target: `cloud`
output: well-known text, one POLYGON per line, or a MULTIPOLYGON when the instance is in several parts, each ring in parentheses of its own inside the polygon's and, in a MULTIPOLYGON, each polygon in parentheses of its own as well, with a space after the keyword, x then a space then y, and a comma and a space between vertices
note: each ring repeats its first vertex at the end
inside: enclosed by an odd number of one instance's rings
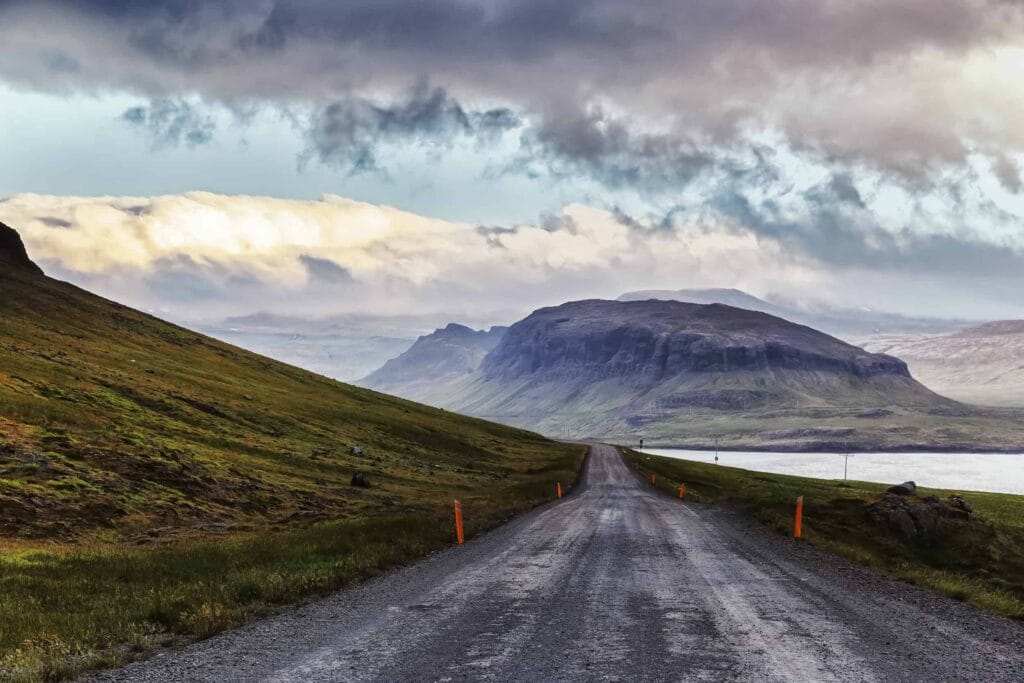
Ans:
MULTIPOLYGON (((774 131, 798 149, 919 179, 964 162, 972 152, 1024 152, 1017 84, 1024 60, 1024 4, 999 0, 859 0, 809 3, 802 0, 663 0, 625 4, 612 0, 460 0, 352 2, 317 0, 159 0, 145 3, 41 0, 0 5, 0 78, 39 90, 120 91, 174 103, 191 96, 220 103, 258 102, 313 110, 307 133, 313 155, 355 171, 379 162, 374 148, 386 140, 488 134, 487 116, 497 117, 497 129, 522 121, 529 152, 554 154, 555 169, 581 169, 616 183, 660 183, 692 175, 720 148, 746 144, 761 131, 774 131), (436 87, 410 99, 408 90, 427 80, 436 87)), ((206 128, 185 127, 204 140, 206 128)))
POLYGON ((377 103, 360 97, 352 97, 331 102, 312 113, 307 131, 308 145, 306 157, 314 156, 322 162, 340 166, 352 173, 382 170, 378 162, 376 150, 383 142, 392 143, 445 145, 458 136, 473 136, 485 140, 519 125, 518 119, 510 109, 494 108, 478 111, 467 111, 442 88, 431 88, 422 81, 400 100, 386 104, 377 103))
POLYGON ((192 148, 212 141, 216 126, 214 119, 209 115, 204 113, 196 106, 183 99, 173 99, 160 98, 152 101, 148 104, 131 107, 122 114, 122 119, 133 126, 146 132, 150 137, 155 147, 185 145, 192 148))
POLYGON ((534 130, 525 131, 521 153, 506 169, 511 172, 545 173, 562 177, 585 175, 595 178, 613 188, 629 187, 655 190, 680 189, 704 170, 722 162, 709 151, 712 147, 684 139, 672 133, 634 132, 623 119, 610 116, 599 106, 591 106, 581 111, 568 110, 559 115, 548 115, 534 130))
MULTIPOLYGON (((868 211, 872 193, 842 176, 829 176, 796 192, 801 201, 757 194, 757 182, 769 176, 754 174, 742 193, 723 194, 714 202, 643 215, 573 204, 532 224, 487 227, 441 220, 333 196, 314 201, 194 193, 156 197, 89 198, 19 195, 0 202, 0 219, 21 230, 31 255, 53 271, 110 297, 183 319, 237 314, 258 310, 317 315, 346 312, 393 313, 519 311, 578 298, 613 297, 626 290, 653 287, 734 286, 760 294, 771 292, 806 298, 808 291, 833 302, 921 312, 921 287, 953 292, 970 301, 973 310, 1018 310, 1024 255, 1023 245, 970 233, 933 232, 888 226, 868 211), (980 309, 982 291, 999 293, 987 309, 980 309)), ((946 299, 932 297, 933 313, 945 313, 946 299)))

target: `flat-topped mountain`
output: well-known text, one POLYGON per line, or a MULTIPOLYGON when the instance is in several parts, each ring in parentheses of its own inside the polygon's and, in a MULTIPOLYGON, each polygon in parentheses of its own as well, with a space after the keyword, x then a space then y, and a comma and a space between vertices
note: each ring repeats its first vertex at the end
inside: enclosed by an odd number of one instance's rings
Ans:
POLYGON ((982 443, 994 448, 1024 448, 1024 425, 1017 416, 995 415, 942 397, 916 381, 903 361, 890 355, 872 353, 816 330, 764 313, 724 305, 648 300, 626 302, 587 300, 541 309, 511 326, 475 370, 433 379, 416 373, 416 365, 405 365, 406 374, 389 384, 389 391, 438 406, 558 435, 630 440, 645 437, 648 443, 708 445, 714 436, 727 446, 787 448, 969 448, 982 443))
POLYGON ((514 380, 527 375, 537 380, 574 378, 586 382, 618 377, 638 385, 650 386, 686 374, 795 370, 846 373, 859 378, 883 376, 910 380, 906 365, 896 358, 868 352, 810 328, 762 313, 718 304, 705 305, 670 301, 650 301, 625 302, 588 300, 542 309, 512 326, 493 353, 487 356, 481 367, 484 377, 514 380))
POLYGON ((946 335, 895 335, 866 338, 863 343, 866 347, 876 351, 895 354, 906 360, 912 371, 921 381, 943 394, 955 399, 983 405, 1002 406, 1024 406, 1024 320, 1002 320, 988 323, 946 335))

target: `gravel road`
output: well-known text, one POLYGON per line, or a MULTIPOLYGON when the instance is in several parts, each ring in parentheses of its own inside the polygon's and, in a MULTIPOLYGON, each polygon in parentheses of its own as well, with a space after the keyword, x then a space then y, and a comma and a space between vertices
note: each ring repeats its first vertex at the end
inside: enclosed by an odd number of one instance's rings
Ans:
POLYGON ((570 496, 467 543, 338 594, 220 636, 96 677, 101 681, 443 681, 462 680, 527 681, 662 680, 903 681, 1024 681, 1024 628, 924 590, 890 580, 799 543, 769 533, 721 509, 685 504, 652 490, 629 470, 612 446, 593 447, 581 485, 570 496))

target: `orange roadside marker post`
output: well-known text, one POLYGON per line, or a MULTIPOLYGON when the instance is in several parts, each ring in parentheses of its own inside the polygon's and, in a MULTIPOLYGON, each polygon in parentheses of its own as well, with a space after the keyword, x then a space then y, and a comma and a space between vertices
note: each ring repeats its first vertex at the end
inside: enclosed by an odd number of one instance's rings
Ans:
POLYGON ((795 539, 800 539, 802 534, 802 525, 803 503, 803 496, 799 496, 796 501, 796 506, 793 535, 795 539))
POLYGON ((681 484, 679 488, 679 499, 683 499, 685 495, 685 484, 681 484))
POLYGON ((650 477, 650 482, 653 486, 654 485, 656 484, 656 474, 654 474, 652 473, 650 477))
POLYGON ((461 505, 459 501, 455 499, 454 504, 454 512, 456 533, 457 541, 460 545, 464 543, 463 518, 461 505))
POLYGON ((557 498, 561 499, 563 494, 562 493, 562 489, 561 484, 560 482, 556 482, 556 484, 557 498))

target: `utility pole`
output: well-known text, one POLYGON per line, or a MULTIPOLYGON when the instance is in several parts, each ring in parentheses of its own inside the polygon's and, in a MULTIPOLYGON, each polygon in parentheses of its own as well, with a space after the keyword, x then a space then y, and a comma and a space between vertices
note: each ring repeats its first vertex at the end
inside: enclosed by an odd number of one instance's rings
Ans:
POLYGON ((844 453, 844 482, 847 481, 848 467, 848 460, 851 455, 850 453, 844 453))
POLYGON ((714 457, 714 461, 717 465, 719 461, 718 448, 718 437, 714 437, 714 450, 715 454, 714 457))

